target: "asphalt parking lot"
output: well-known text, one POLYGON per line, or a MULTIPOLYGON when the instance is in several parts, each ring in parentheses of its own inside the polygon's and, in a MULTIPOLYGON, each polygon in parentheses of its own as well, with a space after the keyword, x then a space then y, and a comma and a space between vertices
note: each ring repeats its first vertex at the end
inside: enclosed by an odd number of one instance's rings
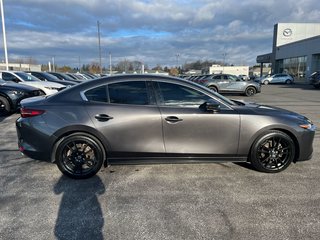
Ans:
POLYGON ((104 169, 96 176, 87 180, 73 180, 62 176, 60 172, 54 164, 36 161, 23 156, 18 152, 14 122, 18 114, 0 118, 0 239, 122 239, 170 239, 174 240, 183 239, 253 239, 320 239, 320 231, 320 91, 308 85, 273 85, 263 86, 262 93, 252 97, 234 96, 229 97, 277 106, 298 112, 312 119, 318 128, 314 143, 314 155, 312 160, 291 165, 286 171, 276 174, 266 174, 252 170, 248 164, 221 163, 217 164, 141 165, 114 166, 104 169))

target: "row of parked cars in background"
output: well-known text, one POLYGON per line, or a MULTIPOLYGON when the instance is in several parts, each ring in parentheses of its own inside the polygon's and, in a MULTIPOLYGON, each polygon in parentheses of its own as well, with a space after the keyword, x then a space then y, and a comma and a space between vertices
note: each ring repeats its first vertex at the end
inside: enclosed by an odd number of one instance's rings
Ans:
POLYGON ((17 111, 21 100, 30 97, 38 96, 43 95, 50 95, 55 93, 67 87, 69 87, 86 80, 97 78, 97 76, 91 74, 85 73, 59 73, 55 72, 19 71, 2 71, 0 74, 0 115, 6 115, 13 112, 17 111))

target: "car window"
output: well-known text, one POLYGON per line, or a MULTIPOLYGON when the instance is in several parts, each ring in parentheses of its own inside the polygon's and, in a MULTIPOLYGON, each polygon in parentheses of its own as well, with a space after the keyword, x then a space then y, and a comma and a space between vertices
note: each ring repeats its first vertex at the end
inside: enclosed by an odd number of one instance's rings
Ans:
POLYGON ((19 76, 19 77, 25 81, 39 81, 39 79, 34 76, 31 75, 23 72, 16 72, 15 74, 19 76))
POLYGON ((107 88, 104 84, 104 86, 102 86, 89 90, 85 92, 85 95, 88 100, 88 101, 92 101, 103 102, 108 103, 109 101, 107 93, 107 88))
POLYGON ((3 72, 2 75, 2 79, 6 81, 12 81, 16 80, 16 78, 13 74, 5 72, 3 72))
POLYGON ((233 81, 237 81, 239 79, 235 76, 231 75, 229 75, 229 80, 233 81))
POLYGON ((108 88, 110 103, 125 104, 146 105, 150 104, 149 103, 149 98, 146 83, 145 81, 133 81, 131 82, 123 82, 110 84, 109 83, 108 88))
POLYGON ((213 79, 221 79, 221 76, 220 75, 216 75, 211 78, 213 79))
POLYGON ((159 82, 159 88, 161 93, 160 100, 161 101, 160 105, 171 106, 193 107, 197 107, 212 98, 194 89, 184 86, 176 84, 161 82, 159 82))

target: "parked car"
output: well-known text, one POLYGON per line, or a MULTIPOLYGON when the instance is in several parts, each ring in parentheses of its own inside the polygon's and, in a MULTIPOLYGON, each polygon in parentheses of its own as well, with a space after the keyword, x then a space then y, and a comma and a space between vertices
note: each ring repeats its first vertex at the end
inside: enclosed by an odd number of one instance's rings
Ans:
POLYGON ((222 93, 238 93, 243 94, 247 96, 252 96, 256 94, 261 92, 261 88, 260 84, 252 81, 245 81, 241 79, 234 75, 228 74, 215 74, 210 76, 203 79, 194 79, 190 80, 192 81, 205 86, 209 88, 215 92, 222 93))
POLYGON ((268 77, 260 79, 260 83, 266 85, 272 83, 279 83, 292 84, 294 83, 294 79, 291 75, 287 74, 275 74, 268 77))
POLYGON ((20 101, 25 98, 37 96, 44 95, 44 92, 42 90, 29 86, 18 84, 11 82, 7 82, 1 79, 0 80, 0 114, 2 115, 6 115, 13 112, 17 111, 20 105, 20 101))
POLYGON ((311 83, 315 88, 319 89, 320 87, 320 71, 315 71, 317 72, 312 73, 309 78, 310 85, 311 83))
POLYGON ((60 79, 61 80, 71 81, 77 83, 83 82, 82 81, 74 77, 74 78, 67 75, 68 74, 57 72, 48 72, 48 73, 53 75, 60 79))
POLYGON ((26 85, 35 87, 40 89, 47 95, 49 95, 57 92, 65 88, 65 86, 58 83, 50 82, 44 82, 33 76, 24 72, 18 71, 4 71, 0 73, 0 78, 1 78, 6 81, 10 81, 26 85))
POLYGON ((60 170, 66 175, 73 178, 87 178, 96 174, 103 165, 133 163, 160 163, 235 161, 250 162, 254 168, 260 171, 273 173, 282 171, 293 162, 310 159, 313 151, 312 145, 315 133, 315 125, 306 117, 283 109, 228 99, 223 96, 197 84, 178 78, 156 75, 117 75, 98 79, 92 81, 86 81, 46 98, 41 97, 22 100, 21 116, 16 122, 19 150, 31 158, 55 162, 60 170))
POLYGON ((27 71, 25 72, 34 76, 42 81, 44 81, 55 82, 65 86, 68 87, 72 86, 76 84, 74 81, 61 80, 55 76, 50 74, 46 72, 31 71, 27 71))

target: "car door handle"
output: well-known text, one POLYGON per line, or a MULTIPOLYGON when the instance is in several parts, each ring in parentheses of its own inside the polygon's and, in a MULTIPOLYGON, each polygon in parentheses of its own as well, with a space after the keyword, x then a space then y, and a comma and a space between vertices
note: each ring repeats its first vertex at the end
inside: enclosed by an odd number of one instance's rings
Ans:
POLYGON ((111 119, 112 119, 114 118, 106 114, 97 114, 96 116, 95 114, 95 118, 99 121, 103 121, 101 122, 107 121, 111 119))
POLYGON ((175 123, 178 122, 183 121, 183 119, 181 119, 175 116, 169 116, 165 118, 166 121, 171 123, 175 123))

